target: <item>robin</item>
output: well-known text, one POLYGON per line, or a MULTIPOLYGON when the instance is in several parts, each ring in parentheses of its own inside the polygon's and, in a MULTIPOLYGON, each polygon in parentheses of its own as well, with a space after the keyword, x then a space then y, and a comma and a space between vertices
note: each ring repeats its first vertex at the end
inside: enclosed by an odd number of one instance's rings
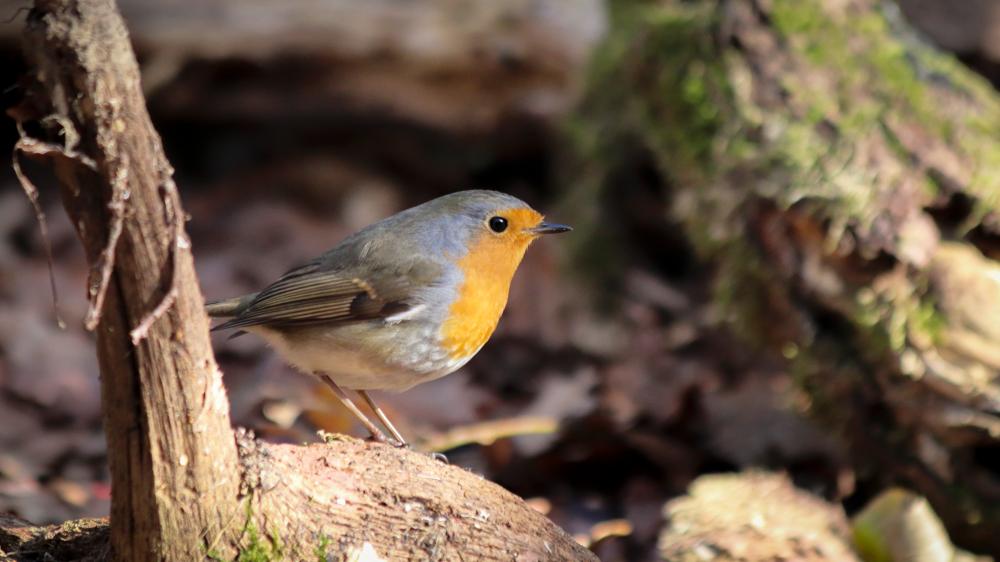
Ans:
POLYGON ((357 391, 398 444, 405 447, 406 441, 368 394, 370 390, 402 391, 453 372, 467 363, 489 340, 507 303, 510 282, 529 245, 541 235, 570 231, 570 226, 545 222, 542 215, 517 198, 496 191, 472 190, 449 194, 401 212, 358 231, 321 256, 290 271, 259 292, 206 305, 209 316, 229 319, 212 330, 236 329, 258 335, 271 344, 284 359, 302 371, 320 377, 377 441, 387 442, 386 436, 352 401, 344 389, 357 391))

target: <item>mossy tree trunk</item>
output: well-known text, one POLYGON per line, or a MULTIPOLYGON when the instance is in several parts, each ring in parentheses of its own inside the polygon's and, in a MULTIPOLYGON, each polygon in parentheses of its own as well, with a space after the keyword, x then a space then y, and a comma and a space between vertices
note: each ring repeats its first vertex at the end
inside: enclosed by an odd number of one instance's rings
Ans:
MULTIPOLYGON (((713 274, 713 296, 731 329, 783 355, 812 400, 813 411, 846 434, 859 467, 915 489, 929 498, 960 544, 1000 554, 1000 377, 1000 214, 1000 104, 993 89, 955 61, 922 43, 902 20, 894 3, 871 0, 705 0, 613 3, 612 35, 597 54, 584 103, 568 129, 583 160, 580 197, 607 200, 637 161, 650 163, 673 222, 713 274)), ((612 217, 593 216, 595 238, 581 240, 590 254, 615 259, 599 251, 612 217)), ((621 270, 602 262, 601 272, 621 270)))

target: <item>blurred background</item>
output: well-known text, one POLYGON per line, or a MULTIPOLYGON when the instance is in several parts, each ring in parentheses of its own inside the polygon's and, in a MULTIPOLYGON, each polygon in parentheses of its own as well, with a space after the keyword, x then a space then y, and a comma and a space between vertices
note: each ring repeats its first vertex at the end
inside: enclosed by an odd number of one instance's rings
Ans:
MULTIPOLYGON (((254 291, 370 222, 453 190, 484 187, 512 193, 576 232, 536 243, 517 275, 499 331, 460 373, 380 399, 404 434, 527 499, 606 560, 681 559, 679 549, 706 559, 850 560, 889 548, 864 533, 900 518, 952 557, 951 542, 985 555, 1000 553, 1000 387, 991 312, 999 308, 995 205, 1000 148, 1000 112, 992 84, 1000 84, 1000 2, 993 0, 810 1, 394 0, 168 0, 120 0, 140 62, 148 106, 182 190, 202 290, 208 300, 254 291), (824 92, 837 92, 834 103, 818 103, 824 92), (783 544, 812 525, 808 538, 783 544), (785 515, 791 529, 774 539, 785 515)), ((86 263, 45 167, 25 161, 47 214, 64 330, 57 325, 38 222, 6 159, 0 169, 0 508, 40 524, 108 513, 110 494, 93 335, 84 330, 86 263)), ((230 340, 213 336, 232 406, 233 422, 275 442, 313 442, 318 430, 364 434, 321 385, 290 370, 253 335, 230 340)), ((0 78, 4 108, 19 103, 24 64, 17 44, 27 2, 14 1, 0 8, 0 78)), ((0 126, 0 154, 9 154, 18 136, 12 119, 0 126)))

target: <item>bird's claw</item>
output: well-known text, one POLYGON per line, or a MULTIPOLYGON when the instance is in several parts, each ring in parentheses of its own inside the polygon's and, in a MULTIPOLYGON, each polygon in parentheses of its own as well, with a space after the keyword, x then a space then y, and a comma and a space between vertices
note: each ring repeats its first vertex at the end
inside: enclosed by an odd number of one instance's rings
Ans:
POLYGON ((366 441, 384 444, 390 444, 395 445, 395 441, 390 441, 388 437, 381 433, 370 433, 366 440, 366 441))
MULTIPOLYGON (((384 434, 379 434, 371 433, 367 440, 371 442, 375 442, 384 444, 401 449, 414 450, 413 446, 405 441, 403 442, 389 437, 384 434)), ((440 461, 445 464, 450 464, 448 458, 443 453, 437 452, 429 452, 428 455, 434 460, 440 461)))

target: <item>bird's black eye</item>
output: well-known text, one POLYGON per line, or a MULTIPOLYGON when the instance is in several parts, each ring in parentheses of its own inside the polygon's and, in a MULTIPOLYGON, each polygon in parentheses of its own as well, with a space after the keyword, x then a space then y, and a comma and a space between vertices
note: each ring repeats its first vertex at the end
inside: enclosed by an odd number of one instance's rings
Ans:
POLYGON ((490 229, 497 233, 501 233, 505 231, 508 226, 508 222, 505 218, 498 216, 492 216, 488 222, 490 229))

